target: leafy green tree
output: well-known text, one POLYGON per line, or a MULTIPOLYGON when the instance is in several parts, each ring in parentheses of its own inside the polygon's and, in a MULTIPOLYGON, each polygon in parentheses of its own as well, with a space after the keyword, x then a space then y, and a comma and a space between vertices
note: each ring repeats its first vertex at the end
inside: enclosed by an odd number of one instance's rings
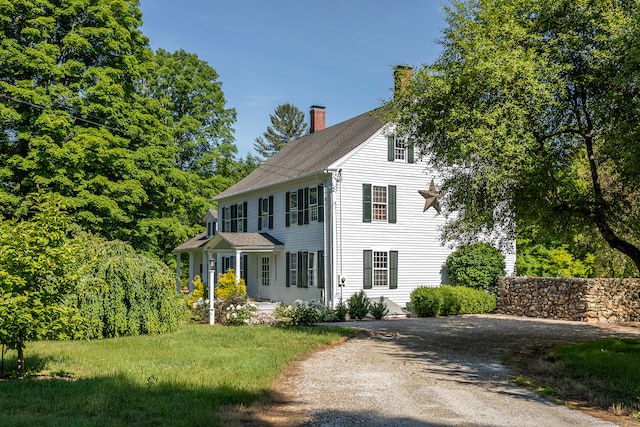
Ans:
POLYGON ((43 338, 56 339, 76 337, 83 322, 77 311, 65 305, 64 299, 67 294, 73 291, 74 278, 68 270, 79 250, 69 237, 72 223, 69 217, 62 212, 60 197, 46 197, 37 194, 33 199, 29 197, 30 209, 33 213, 29 220, 11 221, 5 220, 0 223, 0 343, 8 348, 17 350, 17 375, 22 376, 24 372, 24 351, 28 342, 43 338))
POLYGON ((639 65, 640 15, 638 2, 597 2, 586 0, 471 0, 454 2, 446 11, 447 26, 442 39, 443 51, 435 62, 420 69, 410 92, 392 102, 394 117, 417 144, 433 155, 436 165, 448 173, 442 189, 447 212, 458 211, 443 233, 446 238, 467 242, 475 240, 478 235, 489 235, 496 227, 507 240, 513 238, 515 217, 526 223, 534 223, 557 233, 580 233, 586 236, 599 235, 612 248, 625 254, 640 268, 640 208, 639 139, 640 106, 639 65))
POLYGON ((238 150, 233 143, 232 125, 235 121, 236 113, 234 109, 226 108, 226 102, 217 73, 207 62, 199 59, 197 55, 188 53, 181 49, 172 53, 159 48, 155 53, 154 60, 158 66, 149 78, 146 88, 151 96, 159 102, 170 114, 171 120, 169 124, 173 137, 173 143, 179 150, 175 159, 176 165, 181 169, 202 172, 215 173, 218 168, 224 169, 224 163, 233 158, 238 150))
POLYGON ((447 274, 452 283, 456 285, 482 289, 494 291, 499 278, 505 275, 505 257, 500 251, 488 243, 482 242, 477 242, 472 244, 462 246, 449 255, 445 263, 447 274))
POLYGON ((270 157, 281 150, 288 143, 304 135, 307 130, 307 126, 305 122, 305 116, 303 112, 289 102, 276 107, 274 113, 270 115, 270 120, 272 125, 267 127, 267 131, 260 137, 256 138, 254 145, 255 150, 263 157, 266 158, 270 157))
POLYGON ((215 71, 195 56, 181 51, 171 54, 161 51, 154 56, 141 30, 141 13, 136 0, 17 0, 0 2, 0 216, 19 218, 27 215, 28 205, 25 197, 38 189, 63 195, 68 210, 82 229, 106 238, 130 242, 137 250, 166 258, 175 246, 200 231, 202 217, 210 206, 211 198, 236 181, 252 164, 234 160, 236 150, 231 135, 235 112, 224 107, 224 99, 215 71))

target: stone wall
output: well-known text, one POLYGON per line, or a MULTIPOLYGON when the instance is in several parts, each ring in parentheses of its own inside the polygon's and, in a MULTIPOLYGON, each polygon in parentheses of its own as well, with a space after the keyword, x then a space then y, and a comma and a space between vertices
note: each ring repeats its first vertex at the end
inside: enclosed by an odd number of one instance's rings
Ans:
POLYGON ((611 322, 640 321, 640 279, 614 279, 598 278, 594 279, 562 278, 506 277, 501 279, 498 284, 498 296, 497 307, 498 313, 503 314, 545 318, 607 323, 611 322))

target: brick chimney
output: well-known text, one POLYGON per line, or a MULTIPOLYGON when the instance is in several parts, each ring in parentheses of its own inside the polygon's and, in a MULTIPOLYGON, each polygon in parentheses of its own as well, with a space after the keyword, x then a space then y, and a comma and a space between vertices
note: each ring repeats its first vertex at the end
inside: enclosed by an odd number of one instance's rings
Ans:
POLYGON ((414 72, 412 67, 407 65, 400 65, 395 67, 394 76, 394 98, 399 96, 404 92, 410 89, 410 88, 413 83, 414 76, 414 72))
POLYGON ((324 106, 312 105, 310 113, 310 133, 315 133, 313 132, 324 130, 326 127, 326 111, 324 106))

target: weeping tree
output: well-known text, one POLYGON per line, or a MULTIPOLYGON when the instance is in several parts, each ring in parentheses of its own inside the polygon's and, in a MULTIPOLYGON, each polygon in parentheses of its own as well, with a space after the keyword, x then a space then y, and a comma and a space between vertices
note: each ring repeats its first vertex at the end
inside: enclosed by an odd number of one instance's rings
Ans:
POLYGON ((67 299, 67 305, 78 309, 79 314, 86 320, 86 326, 82 332, 84 338, 102 338, 135 335, 168 333, 177 330, 185 305, 175 291, 175 277, 173 271, 160 261, 137 253, 126 243, 119 241, 108 241, 90 236, 81 237, 84 256, 77 261, 77 285, 74 292, 67 299))
POLYGON ((454 0, 446 10, 446 27, 441 42, 443 50, 436 62, 418 69, 413 86, 406 94, 390 102, 393 118, 447 175, 443 185, 445 212, 456 212, 443 233, 446 238, 467 243, 498 230, 493 237, 504 242, 514 239, 515 219, 524 224, 536 224, 551 233, 596 236, 640 266, 640 143, 640 2, 573 0, 454 0))

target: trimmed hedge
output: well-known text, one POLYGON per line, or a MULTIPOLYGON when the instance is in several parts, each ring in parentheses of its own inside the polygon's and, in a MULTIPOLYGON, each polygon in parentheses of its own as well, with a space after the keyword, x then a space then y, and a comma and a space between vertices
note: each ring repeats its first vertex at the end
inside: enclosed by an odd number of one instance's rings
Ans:
POLYGON ((411 306, 414 313, 421 317, 426 317, 446 315, 491 313, 496 311, 496 297, 492 294, 479 290, 463 286, 452 286, 444 285, 437 288, 421 287, 414 290, 411 294, 411 306))

